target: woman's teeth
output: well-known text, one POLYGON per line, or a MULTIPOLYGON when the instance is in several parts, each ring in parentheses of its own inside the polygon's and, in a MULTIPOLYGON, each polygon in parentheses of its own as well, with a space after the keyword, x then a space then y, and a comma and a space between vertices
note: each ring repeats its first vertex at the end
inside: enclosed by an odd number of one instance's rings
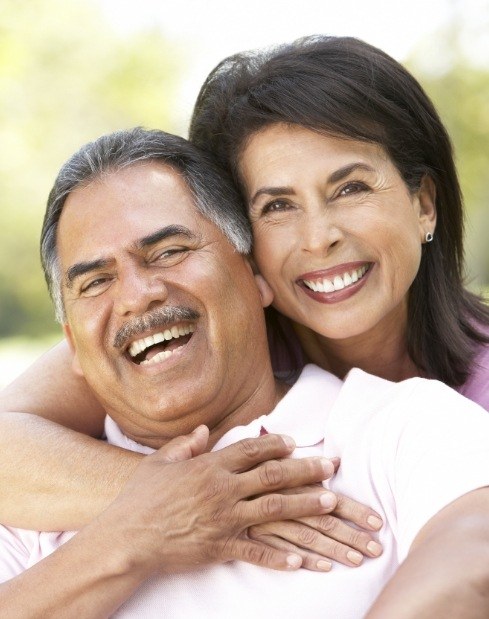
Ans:
POLYGON ((341 290, 355 283, 362 278, 369 269, 369 265, 366 264, 361 267, 345 273, 342 275, 338 275, 331 279, 324 278, 319 280, 311 281, 313 280, 302 280, 307 287, 316 292, 332 292, 341 290))

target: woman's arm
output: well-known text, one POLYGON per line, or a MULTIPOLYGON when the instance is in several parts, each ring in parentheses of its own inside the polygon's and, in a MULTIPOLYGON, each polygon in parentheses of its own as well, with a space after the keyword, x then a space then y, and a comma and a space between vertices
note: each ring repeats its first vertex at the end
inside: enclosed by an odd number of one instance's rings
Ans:
POLYGON ((447 619, 484 619, 489 617, 489 569, 488 565, 489 547, 489 488, 483 488, 471 492, 458 499, 436 514, 423 528, 414 540, 407 558, 384 589, 367 615, 365 619, 431 619, 438 616, 447 619))
POLYGON ((87 435, 98 437, 102 435, 105 412, 89 388, 85 380, 72 370, 73 354, 66 341, 62 341, 38 359, 15 380, 0 392, 0 412, 12 411, 35 414, 87 435))
MULTIPOLYGON (((84 526, 103 511, 119 493, 143 456, 108 445, 94 438, 102 435, 104 412, 84 381, 72 371, 72 354, 66 342, 62 342, 40 358, 15 381, 0 394, 0 522, 15 527, 38 530, 75 530, 84 526)), ((375 544, 373 534, 382 525, 377 513, 345 497, 340 497, 334 512, 327 516, 314 517, 298 522, 273 523, 250 532, 252 537, 277 549, 299 552, 307 569, 329 569, 330 563, 323 558, 333 558, 350 566, 357 566, 365 556, 373 557, 380 555, 380 547, 375 544), (364 531, 348 526, 343 520, 351 521, 364 531), (379 523, 371 525, 370 518, 379 523)))
POLYGON ((0 418, 0 522, 6 525, 35 530, 75 530, 88 523, 113 501, 142 458, 141 454, 124 450, 58 425, 41 417, 23 413, 1 413, 0 418))
POLYGON ((114 500, 141 459, 141 455, 110 446, 87 435, 99 437, 103 431, 104 411, 89 389, 84 380, 72 371, 72 354, 66 342, 62 342, 41 357, 18 378, 0 393, 0 522, 17 527, 39 530, 64 530, 77 529, 89 522, 114 500))

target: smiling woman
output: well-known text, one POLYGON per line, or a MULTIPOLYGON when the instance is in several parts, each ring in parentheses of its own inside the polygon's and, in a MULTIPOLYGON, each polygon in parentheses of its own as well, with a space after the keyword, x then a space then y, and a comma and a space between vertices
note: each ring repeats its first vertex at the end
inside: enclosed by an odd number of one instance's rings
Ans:
MULTIPOLYGON (((487 383, 489 372, 489 312, 482 302, 463 288, 462 204, 448 136, 434 108, 412 76, 384 53, 356 40, 318 37, 262 54, 238 55, 223 62, 209 77, 199 97, 191 127, 192 141, 207 149, 231 172, 240 188, 253 229, 255 259, 262 298, 270 300, 273 292, 275 308, 269 323, 276 369, 291 373, 310 360, 342 379, 354 366, 393 381, 422 376, 440 379, 489 410, 487 383), (283 335, 292 355, 286 355, 278 336, 283 335)), ((87 433, 100 434, 104 412, 81 381, 76 382, 70 368, 72 357, 62 345, 12 387, 3 401, 3 409, 33 412, 87 433)), ((91 234, 84 238, 85 226, 75 228, 63 255, 73 254, 65 269, 84 263, 97 267, 80 290, 67 293, 67 311, 84 311, 87 325, 92 321, 96 327, 92 335, 102 348, 104 307, 97 295, 99 286, 111 296, 113 256, 103 254, 110 245, 107 235, 118 215, 113 209, 100 229, 87 222, 91 234), (98 252, 87 251, 94 242, 98 252)), ((69 522, 56 520, 56 526, 78 526, 100 511, 119 490, 131 469, 124 454, 110 455, 112 466, 101 467, 98 455, 105 447, 97 444, 83 462, 98 462, 86 475, 92 482, 84 497, 85 514, 73 514, 80 490, 72 484, 71 470, 59 495, 66 499, 69 522), (113 481, 107 492, 105 479, 113 481)), ((126 258, 119 254, 118 262, 144 273, 145 282, 151 283, 141 261, 141 240, 157 233, 161 223, 146 229, 144 218, 133 217, 124 199, 136 201, 152 185, 139 175, 131 181, 122 172, 117 178, 126 185, 116 195, 125 218, 126 258)), ((321 570, 317 547, 325 557, 338 556, 345 565, 358 565, 369 552, 370 537, 355 545, 346 524, 333 519, 332 540, 318 534, 316 523, 306 532, 321 543, 312 545, 311 569, 321 570)), ((122 373, 148 375, 163 362, 141 367, 137 362, 146 349, 146 335, 137 331, 120 340, 127 350, 136 352, 136 363, 111 351, 122 373)), ((235 304, 224 277, 216 290, 197 280, 197 289, 212 297, 217 314, 225 307, 239 321, 248 304, 235 304)), ((213 368, 202 363, 202 373, 185 383, 176 376, 175 411, 190 393, 199 393, 202 376, 213 368)), ((220 228, 240 253, 248 252, 250 237, 237 246, 225 212, 217 218, 199 207, 201 213, 220 228)), ((56 260, 46 257, 45 264, 61 321, 65 322, 60 294, 56 294, 56 260)), ((377 516, 357 506, 360 522, 352 514, 334 512, 363 526, 370 516, 368 532, 380 528, 377 516)), ((151 313, 146 302, 138 309, 132 296, 123 291, 118 296, 134 314, 151 313)), ((45 447, 36 464, 49 462, 51 450, 34 432, 36 448, 45 447)), ((233 251, 218 267, 241 273, 233 251)), ((250 346, 249 330, 233 349, 233 355, 244 358, 242 346, 250 346)), ((207 187, 187 182, 197 206, 207 187)), ((145 398, 134 399, 128 387, 132 410, 149 410, 145 398)), ((184 291, 188 281, 174 270, 174 286, 184 291)), ((177 262, 179 242, 162 248, 177 262)), ((198 238, 204 229, 193 220, 185 225, 198 238)), ((28 512, 38 526, 40 501, 28 512)), ((33 496, 37 491, 26 466, 23 470, 33 496)), ((199 321, 187 347, 198 345, 199 321)), ((295 542, 305 534, 294 529, 286 544, 295 542)), ((55 247, 55 238, 46 227, 45 241, 55 247)), ((242 383, 242 372, 235 372, 230 383, 242 383)), ((110 204, 98 186, 96 199, 110 204)), ((79 436, 68 443, 76 453, 79 436)), ((14 524, 28 526, 34 521, 18 520, 14 524)), ((239 201, 232 201, 236 215, 240 213, 239 201)), ((191 306, 205 315, 202 304, 191 306)), ((84 334, 78 345, 83 354, 84 334)), ((166 332, 158 326, 159 339, 166 332)), ((107 329, 113 339, 117 330, 107 329)), ((303 540, 299 545, 311 549, 303 540)))
POLYGON ((462 201, 449 137, 434 107, 416 80, 398 63, 378 49, 356 39, 315 36, 265 52, 237 54, 222 61, 208 77, 199 95, 190 128, 191 141, 210 151, 234 177, 247 204, 254 235, 254 254, 259 269, 274 292, 274 307, 290 320, 272 313, 269 320, 276 368, 293 371, 309 359, 342 378, 354 366, 395 382, 415 375, 440 379, 489 409, 489 391, 485 388, 489 374, 489 312, 487 306, 463 287, 463 216, 462 201))
MULTIPOLYGON (((426 232, 434 229, 436 215, 432 183, 425 182, 418 193, 411 195, 395 167, 376 145, 331 137, 296 126, 275 123, 251 136, 240 157, 240 172, 246 191, 254 236, 254 255, 262 274, 272 287, 277 309, 295 321, 298 334, 302 324, 329 340, 345 342, 352 338, 361 338, 367 331, 370 338, 381 339, 405 322, 407 313, 406 293, 413 281, 419 268, 422 245, 426 232)), ((396 379, 417 373, 407 355, 396 379)), ((309 350, 309 357, 318 357, 314 350, 309 350)))

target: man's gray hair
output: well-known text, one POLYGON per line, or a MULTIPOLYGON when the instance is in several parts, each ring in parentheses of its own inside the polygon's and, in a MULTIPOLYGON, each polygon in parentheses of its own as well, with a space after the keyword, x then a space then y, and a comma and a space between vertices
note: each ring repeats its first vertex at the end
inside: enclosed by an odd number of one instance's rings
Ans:
POLYGON ((239 253, 248 254, 251 250, 251 231, 241 199, 230 180, 207 155, 183 138, 157 130, 147 130, 138 127, 105 135, 84 146, 63 165, 49 195, 41 236, 41 261, 51 297, 55 306, 56 320, 64 323, 66 319, 62 294, 61 273, 57 251, 57 228, 66 199, 77 187, 84 186, 108 173, 114 172, 143 161, 158 161, 176 170, 182 177, 193 197, 197 210, 219 228, 239 253))

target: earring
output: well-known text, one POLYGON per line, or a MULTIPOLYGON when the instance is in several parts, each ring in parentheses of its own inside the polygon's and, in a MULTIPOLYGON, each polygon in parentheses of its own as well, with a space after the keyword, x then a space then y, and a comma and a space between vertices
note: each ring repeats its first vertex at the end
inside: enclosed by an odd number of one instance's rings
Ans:
POLYGON ((425 242, 428 243, 432 242, 434 237, 433 233, 431 232, 427 232, 425 236, 425 242))

